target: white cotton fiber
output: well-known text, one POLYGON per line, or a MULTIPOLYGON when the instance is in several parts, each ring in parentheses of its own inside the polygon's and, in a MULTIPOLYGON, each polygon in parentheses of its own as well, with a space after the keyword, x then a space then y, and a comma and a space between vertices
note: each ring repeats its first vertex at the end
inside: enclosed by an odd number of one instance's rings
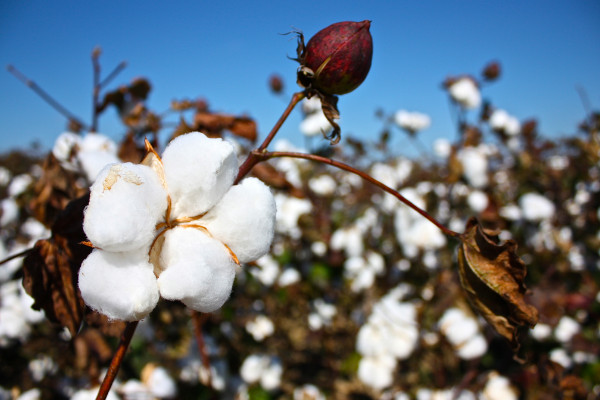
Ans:
POLYGON ((276 210, 275 200, 269 188, 257 178, 247 178, 238 185, 232 186, 221 200, 202 220, 202 225, 206 227, 213 236, 228 246, 242 263, 256 260, 268 252, 273 239, 275 222, 276 210))
POLYGON ((231 144, 221 139, 209 138, 197 131, 178 137, 169 143, 162 156, 166 180, 173 205, 173 215, 177 217, 185 216, 190 217, 202 214, 214 206, 227 191, 234 181, 238 166, 237 159, 231 144))
POLYGON ((95 182, 103 168, 109 164, 119 163, 120 161, 116 155, 114 154, 102 151, 80 151, 77 156, 88 182, 95 182))
POLYGON ((165 235, 165 239, 160 257, 161 266, 163 270, 158 279, 158 283, 161 296, 170 300, 180 300, 191 309, 201 312, 211 312, 220 308, 230 295, 235 275, 236 265, 226 247, 219 241, 210 237, 200 229, 190 227, 180 226, 168 231, 165 235))
POLYGON ((156 174, 147 166, 129 163, 108 165, 101 171, 96 182, 92 185, 89 206, 85 209, 83 228, 88 238, 95 246, 104 250, 117 252, 133 250, 148 247, 154 238, 156 224, 163 218, 167 207, 167 195, 156 174))
POLYGON ((146 253, 141 251, 124 253, 113 253, 95 249, 83 262, 79 272, 79 286, 83 299, 87 305, 112 319, 131 321, 142 319, 152 311, 159 299, 159 294, 156 279, 153 272, 153 267, 148 261, 146 253))

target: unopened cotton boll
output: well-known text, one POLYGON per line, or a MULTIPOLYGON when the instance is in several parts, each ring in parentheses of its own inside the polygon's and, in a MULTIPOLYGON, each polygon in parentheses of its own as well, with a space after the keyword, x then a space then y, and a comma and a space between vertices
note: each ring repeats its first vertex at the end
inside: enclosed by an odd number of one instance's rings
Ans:
POLYGON ((107 165, 100 173, 96 181, 91 188, 90 202, 84 212, 84 219, 83 228, 88 238, 95 246, 104 250, 117 252, 130 251, 146 247, 153 241, 156 225, 163 216, 167 205, 167 195, 157 176, 151 168, 143 165, 126 163, 107 165))
POLYGON ((221 307, 230 296, 235 275, 236 264, 228 250, 222 243, 206 234, 203 230, 190 226, 183 225, 170 230, 165 235, 165 239, 160 256, 160 265, 163 270, 158 277, 158 284, 161 296, 170 300, 180 300, 191 309, 201 312, 211 312, 221 307))
POLYGON ((199 215, 207 211, 215 205, 231 187, 237 173, 238 162, 232 146, 229 142, 216 138, 211 139, 198 132, 192 132, 178 137, 169 143, 162 156, 165 177, 173 205, 172 211, 173 215, 191 217, 199 215))
POLYGON ((114 253, 96 249, 83 261, 79 274, 79 286, 83 299, 88 306, 112 319, 131 321, 142 319, 152 311, 159 299, 158 287, 153 271, 153 266, 149 263, 146 251, 141 251, 114 253))
POLYGON ((269 189, 263 182, 256 178, 247 178, 237 185, 232 186, 215 207, 208 212, 202 219, 202 223, 213 236, 227 245, 242 263, 256 260, 268 252, 273 239, 276 213, 276 207, 274 198, 269 189))

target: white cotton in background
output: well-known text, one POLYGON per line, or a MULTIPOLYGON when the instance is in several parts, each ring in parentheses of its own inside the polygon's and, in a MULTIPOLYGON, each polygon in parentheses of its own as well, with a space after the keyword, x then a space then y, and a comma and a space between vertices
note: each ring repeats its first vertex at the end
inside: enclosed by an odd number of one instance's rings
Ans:
POLYGON ((449 86, 448 89, 450 95, 453 100, 462 106, 467 109, 473 109, 478 107, 481 103, 481 95, 478 86, 472 78, 467 77, 463 77, 458 79, 449 86))
POLYGON ((396 362, 393 357, 386 355, 379 355, 377 356, 364 357, 359 361, 358 374, 358 378, 367 385, 377 390, 383 389, 391 385, 393 381, 393 373, 396 366, 396 362))
POLYGON ((433 144, 434 153, 439 157, 445 159, 449 157, 451 153, 452 149, 452 146, 449 140, 442 138, 438 139, 436 139, 433 144))
MULTIPOLYGON (((99 391, 100 386, 89 389, 82 389, 76 392, 71 396, 70 400, 95 400, 99 391)), ((115 389, 111 389, 108 393, 106 400, 117 400, 121 399, 115 394, 115 389)))
POLYGON ((301 122, 299 126, 299 130, 306 136, 313 136, 326 134, 333 128, 322 111, 317 111, 306 116, 301 122))
POLYGON ((220 308, 230 296, 237 266, 228 250, 221 242, 209 236, 199 229, 180 226, 167 231, 160 256, 160 260, 162 271, 158 278, 158 286, 162 297, 171 300, 180 300, 191 309, 201 312, 212 312, 220 308))
POLYGON ((275 357, 271 357, 269 361, 269 365, 263 373, 260 379, 260 383, 263 388, 268 391, 272 391, 278 389, 281 384, 281 379, 283 371, 283 367, 279 359, 275 357))
POLYGON ((158 177, 151 168, 143 165, 129 163, 108 165, 101 171, 96 182, 92 185, 89 204, 84 211, 84 219, 83 228, 88 238, 95 246, 108 251, 130 251, 142 248, 147 248, 154 239, 156 225, 164 216, 167 205, 167 197, 158 177))
POLYGON ((19 207, 13 198, 6 198, 0 201, 0 227, 5 227, 9 225, 17 222, 19 215, 19 207))
POLYGON ((36 388, 34 388, 20 394, 16 399, 17 400, 40 400, 42 394, 40 390, 36 388))
POLYGON ((293 400, 326 400, 325 396, 321 392, 317 387, 311 384, 306 384, 301 387, 294 389, 293 396, 293 400))
POLYGON ((549 338, 552 334, 552 329, 549 325, 541 323, 537 323, 535 327, 529 330, 530 335, 534 338, 539 341, 543 341, 549 338))
POLYGON ((476 213, 480 213, 486 209, 489 203, 489 199, 487 195, 483 192, 478 190, 474 190, 469 194, 467 198, 467 202, 470 208, 476 213))
POLYGON ((99 174, 108 164, 113 164, 121 162, 115 154, 100 151, 95 151, 85 152, 79 151, 77 156, 88 182, 95 182, 99 174))
POLYGON ((313 97, 302 100, 301 107, 303 112, 307 114, 315 113, 315 112, 323 110, 322 109, 322 105, 320 100, 317 96, 313 96, 313 97))
POLYGON ((370 175, 377 180, 393 189, 395 189, 398 182, 398 177, 396 169, 392 166, 387 164, 381 163, 374 163, 370 169, 370 175))
POLYGON ((536 222, 537 221, 547 220, 553 217, 555 213, 555 207, 554 203, 544 196, 536 193, 531 192, 523 195, 520 197, 519 202, 522 212, 524 218, 530 221, 536 222))
POLYGON ((337 312, 335 305, 327 303, 322 299, 316 299, 312 304, 313 308, 315 311, 309 314, 308 318, 309 326, 312 330, 320 330, 323 326, 327 326, 331 324, 333 319, 337 312))
POLYGON ((50 357, 43 355, 30 361, 28 365, 28 369, 31 374, 31 376, 35 382, 39 382, 43 380, 45 376, 54 374, 58 371, 58 367, 56 363, 50 357))
POLYGON ((20 227, 20 233, 25 235, 29 237, 32 247, 37 240, 51 237, 51 231, 43 225, 43 224, 32 217, 29 217, 20 227))
POLYGON ((324 242, 320 241, 315 241, 311 243, 311 250, 313 254, 320 257, 324 256, 327 252, 327 246, 324 242))
POLYGON ((492 113, 489 119, 489 123, 491 128, 497 131, 503 132, 510 136, 514 136, 520 133, 521 128, 520 123, 518 119, 512 116, 502 109, 495 109, 492 113))
POLYGON ((269 251, 274 235, 276 212, 276 206, 274 198, 270 190, 263 182, 256 178, 246 178, 240 184, 232 186, 219 202, 201 220, 201 224, 206 227, 212 236, 224 243, 231 249, 241 263, 253 261, 264 255, 269 251))
POLYGON ((570 162, 568 157, 563 155, 552 155, 547 161, 547 165, 552 169, 556 171, 560 171, 564 170, 569 166, 570 162))
POLYGON ((551 351, 549 356, 551 361, 555 362, 568 369, 569 368, 573 365, 573 361, 572 359, 564 348, 556 348, 551 351))
POLYGON ((310 189, 318 195, 325 196, 329 196, 334 194, 337 184, 334 178, 330 175, 326 174, 323 174, 316 177, 311 178, 308 183, 310 189))
POLYGON ((562 343, 570 342, 574 335, 580 332, 581 328, 578 322, 568 316, 563 316, 555 328, 554 333, 555 338, 562 343))
POLYGON ((153 395, 150 390, 145 384, 138 380, 130 379, 120 386, 120 392, 126 400, 153 400, 153 395))
POLYGON ((254 383, 258 381, 262 375, 263 371, 267 368, 269 361, 268 357, 263 355, 259 355, 255 354, 247 357, 242 364, 240 371, 241 378, 247 383, 250 384, 254 383))
POLYGON ((87 305, 112 319, 132 321, 141 319, 150 313, 159 300, 159 293, 156 278, 153 271, 153 266, 149 263, 146 251, 122 253, 113 253, 101 250, 95 249, 83 262, 79 272, 79 286, 83 299, 87 305))
POLYGON ((412 112, 405 110, 398 110, 394 115, 394 120, 397 125, 401 128, 414 133, 428 128, 431 124, 431 120, 429 116, 425 114, 417 112, 412 112))
POLYGON ((75 146, 80 147, 81 137, 80 135, 70 132, 64 132, 58 136, 54 143, 52 151, 53 156, 58 160, 65 169, 72 170, 76 168, 71 159, 75 154, 75 146))
POLYGON ((211 139, 198 132, 194 132, 179 136, 169 143, 162 156, 165 177, 173 205, 172 214, 177 217, 184 216, 191 217, 199 215, 207 211, 215 205, 230 188, 237 174, 238 164, 236 155, 231 144, 221 139, 215 138, 211 139))
POLYGON ((1 166, 0 167, 0 186, 7 186, 10 181, 12 177, 12 174, 10 170, 5 167, 1 166))
POLYGON ((513 204, 509 204, 499 209, 499 215, 506 219, 512 221, 516 221, 522 218, 522 214, 521 209, 519 206, 513 204))
POLYGON ((294 239, 298 239, 301 235, 301 231, 298 225, 298 219, 301 215, 310 213, 312 210, 312 203, 308 200, 289 196, 279 193, 275 195, 277 211, 276 220, 276 230, 280 233, 288 234, 294 239))
POLYGON ((270 286, 274 284, 278 277, 280 272, 280 268, 278 263, 271 255, 267 254, 256 260, 257 267, 252 267, 248 270, 253 276, 266 286, 270 286))
POLYGON ((363 232, 355 225, 351 225, 337 230, 332 234, 330 242, 331 248, 335 250, 344 250, 349 257, 358 257, 362 255, 364 249, 363 240, 363 232))
POLYGON ((14 177, 13 178, 7 188, 7 193, 9 197, 17 197, 27 190, 27 189, 33 182, 33 177, 28 174, 21 174, 14 177))
POLYGON ((175 382, 164 368, 160 367, 157 367, 152 370, 150 374, 145 381, 145 383, 149 390, 155 397, 162 398, 171 398, 177 395, 177 387, 175 382))
POLYGON ((247 332, 251 334, 255 341, 263 341, 267 337, 271 336, 274 332, 274 325, 272 321, 267 317, 263 315, 259 315, 253 320, 247 322, 245 328, 247 332))
POLYGON ((469 184, 470 185, 475 188, 482 188, 486 186, 489 180, 488 175, 488 162, 487 155, 488 151, 486 147, 482 145, 476 147, 470 146, 460 149, 457 153, 457 157, 461 164, 463 171, 463 175, 469 184))
POLYGON ((290 267, 284 269, 280 275, 277 281, 278 285, 282 287, 288 286, 296 283, 301 280, 301 276, 298 270, 294 268, 290 267))
POLYGON ((28 323, 34 324, 42 322, 45 318, 45 314, 43 310, 35 310, 31 307, 34 303, 34 299, 25 291, 25 289, 21 283, 19 286, 19 295, 22 311, 23 316, 28 323))
POLYGON ((512 386, 507 378, 494 371, 488 375, 488 379, 483 390, 480 395, 481 400, 516 400, 519 398, 517 390, 512 386))
POLYGON ((3 321, 0 325, 0 347, 5 345, 5 339, 16 339, 25 340, 29 334, 31 329, 23 314, 22 302, 19 297, 19 289, 20 285, 19 281, 15 280, 3 284, 0 288, 0 321, 3 321))
POLYGON ((475 318, 469 315, 459 308, 449 308, 440 319, 438 323, 439 329, 446 337, 455 349, 459 357, 465 359, 472 359, 482 356, 487 350, 487 343, 479 330, 479 326, 475 318))

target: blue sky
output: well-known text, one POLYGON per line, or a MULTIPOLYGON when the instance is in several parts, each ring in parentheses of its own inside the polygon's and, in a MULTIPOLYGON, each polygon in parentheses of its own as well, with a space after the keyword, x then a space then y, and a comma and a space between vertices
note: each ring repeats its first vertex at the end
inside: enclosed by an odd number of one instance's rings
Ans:
MULTIPOLYGON (((172 99, 201 97, 207 99, 213 110, 237 114, 246 113, 257 120, 261 136, 265 136, 288 101, 272 95, 267 88, 268 77, 273 73, 283 75, 288 95, 297 89, 295 79, 296 63, 286 58, 295 55, 295 41, 289 36, 279 35, 299 28, 309 37, 331 23, 347 20, 372 20, 371 30, 374 42, 374 53, 371 71, 365 82, 355 91, 340 98, 342 134, 368 139, 378 137, 382 123, 373 115, 378 107, 390 113, 402 108, 430 114, 433 125, 421 135, 428 145, 437 137, 455 138, 455 132, 447 97, 440 85, 446 76, 467 73, 478 75, 487 61, 498 60, 503 66, 503 75, 500 81, 484 89, 483 96, 520 119, 538 117, 542 134, 553 137, 573 133, 585 114, 576 86, 584 88, 596 110, 600 105, 600 1, 383 1, 361 2, 335 1, 184 1, 156 2, 132 0, 124 1, 3 0, 0 4, 0 65, 13 64, 79 117, 89 122, 91 118, 92 72, 90 54, 95 45, 103 49, 101 61, 105 75, 123 59, 129 65, 113 82, 113 86, 127 83, 135 76, 148 77, 153 85, 149 105, 154 110, 165 111, 172 99)), ((35 140, 48 149, 65 127, 65 119, 3 68, 0 72, 0 152, 15 147, 25 148, 35 140)), ((111 109, 100 119, 100 131, 116 139, 124 132, 111 109)), ((280 135, 299 144, 304 143, 297 127, 301 117, 297 111, 282 129, 280 135)))

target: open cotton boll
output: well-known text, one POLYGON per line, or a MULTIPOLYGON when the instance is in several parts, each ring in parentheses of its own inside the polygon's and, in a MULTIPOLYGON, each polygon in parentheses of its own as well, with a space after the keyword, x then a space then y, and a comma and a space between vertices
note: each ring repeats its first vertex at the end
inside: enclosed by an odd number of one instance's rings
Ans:
POLYGON ((273 239, 275 222, 276 210, 275 200, 269 188, 261 181, 256 178, 247 178, 238 185, 232 186, 217 205, 202 219, 202 223, 213 236, 228 246, 242 263, 256 260, 268 252, 273 239))
POLYGON ((140 320, 150 313, 156 305, 159 299, 158 287, 153 271, 153 267, 147 260, 147 255, 145 251, 114 253, 96 249, 83 261, 79 274, 79 286, 83 299, 87 305, 112 319, 131 321, 140 320))
POLYGON ((95 246, 104 250, 118 252, 129 251, 146 247, 153 241, 156 225, 163 216, 167 206, 167 195, 157 176, 151 168, 143 165, 125 163, 108 165, 104 168, 91 188, 90 202, 84 212, 84 219, 83 228, 88 238, 95 246))
POLYGON ((190 217, 202 214, 214 206, 229 189, 233 182, 237 173, 237 158, 231 144, 221 139, 209 138, 198 132, 193 132, 178 137, 169 143, 162 156, 166 180, 173 203, 173 215, 190 217))
POLYGON ((236 264, 226 247, 219 241, 210 237, 202 230, 188 226, 177 227, 168 231, 165 235, 165 239, 160 256, 160 263, 163 270, 158 279, 158 284, 161 296, 169 300, 180 300, 191 309, 201 312, 212 312, 220 308, 230 295, 235 275, 236 264))
POLYGON ((115 154, 102 151, 79 151, 77 156, 88 182, 95 182, 103 168, 109 164, 119 163, 120 159, 115 154))

